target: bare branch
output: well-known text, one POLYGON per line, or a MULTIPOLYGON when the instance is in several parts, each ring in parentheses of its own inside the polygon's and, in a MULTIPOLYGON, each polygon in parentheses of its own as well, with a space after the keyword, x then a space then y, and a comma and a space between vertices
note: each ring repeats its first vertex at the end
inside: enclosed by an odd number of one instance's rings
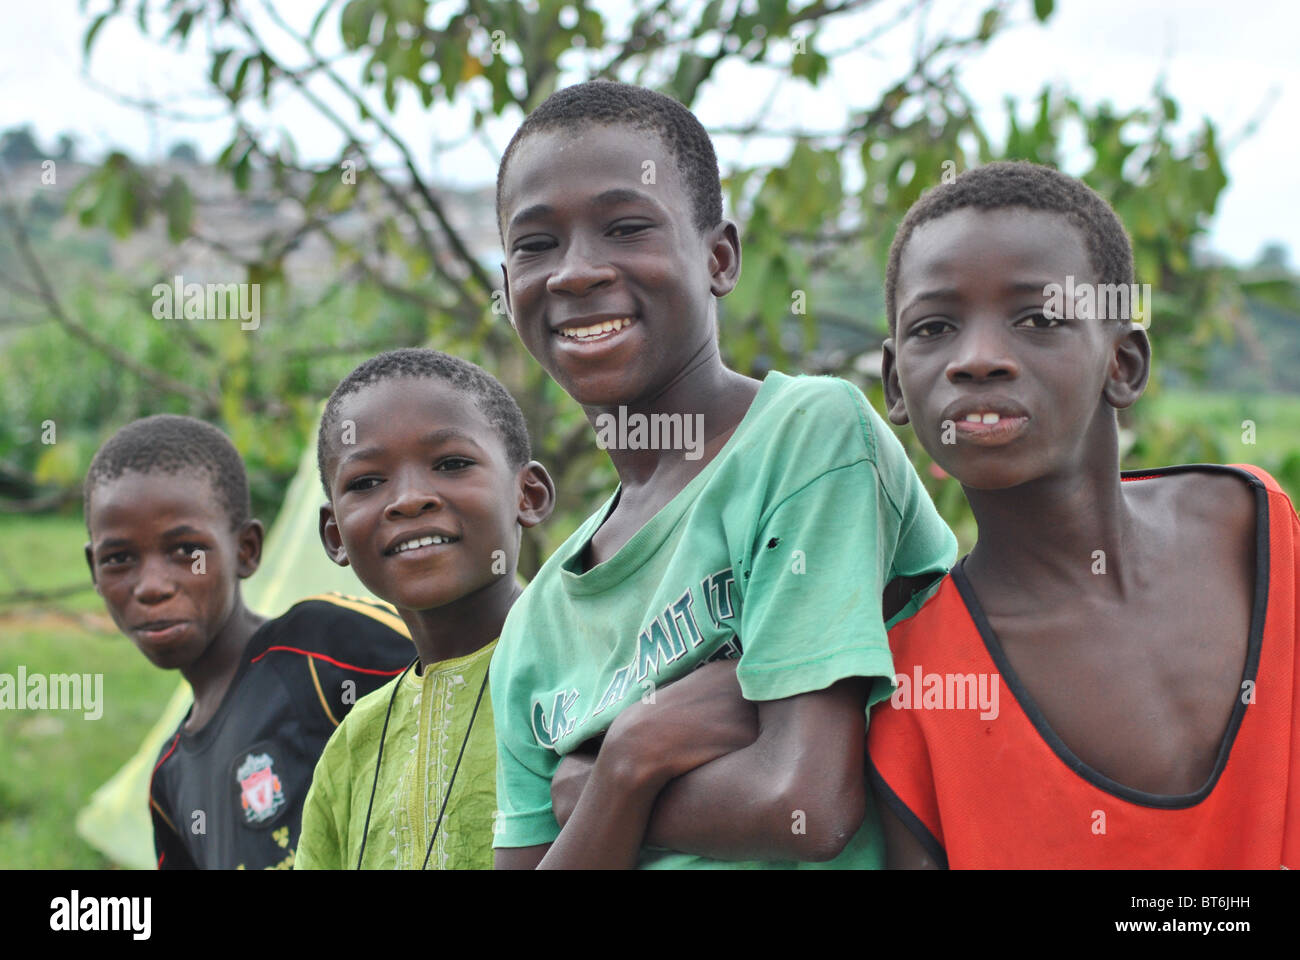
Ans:
POLYGON ((213 413, 220 407, 216 398, 137 361, 128 353, 97 334, 75 319, 65 310, 39 260, 32 249, 18 210, 7 190, 0 190, 12 234, 21 258, 27 267, 43 302, 51 317, 73 337, 99 351, 124 368, 160 390, 188 397, 200 405, 205 414, 213 413))

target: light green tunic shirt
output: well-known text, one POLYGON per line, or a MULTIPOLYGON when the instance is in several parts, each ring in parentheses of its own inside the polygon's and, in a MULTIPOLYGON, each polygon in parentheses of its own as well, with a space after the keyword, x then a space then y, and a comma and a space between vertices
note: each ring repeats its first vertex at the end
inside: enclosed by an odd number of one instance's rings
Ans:
POLYGON ((496 645, 496 640, 470 655, 432 664, 419 676, 414 669, 361 699, 329 740, 317 764, 304 811, 295 869, 355 869, 372 791, 381 732, 395 685, 399 684, 385 740, 362 866, 367 869, 420 869, 467 731, 470 735, 428 863, 428 869, 491 869, 495 798, 495 736, 490 693, 485 691, 470 731, 470 719, 496 645))

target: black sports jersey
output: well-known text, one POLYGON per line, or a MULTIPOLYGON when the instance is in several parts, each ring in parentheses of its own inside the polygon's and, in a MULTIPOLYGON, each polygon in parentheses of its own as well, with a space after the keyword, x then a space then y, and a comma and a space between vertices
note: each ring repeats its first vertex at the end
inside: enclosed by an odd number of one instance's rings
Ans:
POLYGON ((254 869, 292 867, 304 803, 317 760, 331 734, 356 701, 400 673, 416 654, 403 623, 390 607, 371 601, 331 594, 303 600, 281 616, 262 624, 250 639, 238 669, 215 715, 196 733, 183 730, 190 713, 162 748, 150 782, 150 805, 159 868, 254 869))

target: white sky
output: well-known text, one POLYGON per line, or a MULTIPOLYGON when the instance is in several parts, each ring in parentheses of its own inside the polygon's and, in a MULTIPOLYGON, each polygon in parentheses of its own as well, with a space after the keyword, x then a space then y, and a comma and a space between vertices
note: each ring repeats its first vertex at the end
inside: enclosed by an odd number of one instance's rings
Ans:
MULTIPOLYGON (((963 81, 997 138, 1003 130, 1003 101, 1009 94, 1028 104, 1048 80, 1060 84, 1091 105, 1109 99, 1119 111, 1146 103, 1158 75, 1182 109, 1179 128, 1191 130, 1207 115, 1218 128, 1231 180, 1211 227, 1209 247, 1238 261, 1252 260, 1270 240, 1289 247, 1293 267, 1300 257, 1300 186, 1292 166, 1300 150, 1300 60, 1294 41, 1300 30, 1300 7, 1278 0, 1176 0, 1060 0, 1048 27, 1039 27, 1029 18, 1030 0, 1015 8, 1024 25, 1007 31, 985 51, 963 59, 963 81), (1253 136, 1236 141, 1262 110, 1263 119, 1253 136)), ((141 37, 129 12, 108 23, 100 33, 88 71, 82 70, 81 41, 92 15, 108 6, 107 0, 88 0, 89 12, 80 12, 77 0, 6 1, 0 36, 0 130, 29 123, 46 149, 66 130, 77 136, 82 157, 117 148, 144 159, 161 157, 176 140, 192 140, 208 159, 229 139, 230 127, 218 104, 193 96, 207 91, 208 58, 197 43, 184 52, 141 37), (202 124, 148 117, 99 91, 105 85, 123 94, 169 101, 177 109, 217 119, 202 124)), ((773 122, 817 129, 838 127, 848 109, 873 103, 883 83, 895 81, 908 61, 917 31, 915 19, 889 33, 869 50, 844 57, 832 79, 815 92, 800 83, 788 84, 769 111, 773 122)), ((438 153, 431 144, 455 136, 468 113, 463 104, 430 113, 409 97, 399 102, 396 125, 421 152, 420 160, 439 177, 466 185, 491 183, 496 173, 491 153, 476 141, 457 151, 438 153)), ((737 63, 716 75, 695 105, 705 125, 740 122, 759 107, 772 81, 737 63)), ((271 102, 270 119, 290 131, 302 158, 314 161, 337 152, 338 133, 294 96, 271 102)), ((883 0, 879 6, 847 20, 818 43, 823 51, 837 48, 898 10, 901 0, 883 0)), ((985 3, 972 0, 935 0, 926 20, 931 33, 974 22, 985 3)), ((306 27, 322 0, 276 0, 275 9, 295 27, 306 27)), ((514 116, 489 126, 488 135, 498 153, 521 118, 514 116)), ((259 0, 242 0, 250 18, 276 35, 259 0)), ((274 51, 290 63, 302 63, 287 38, 274 51)), ((337 50, 337 19, 327 21, 321 35, 337 50)), ((779 148, 750 145, 747 161, 779 148)), ((724 167, 736 142, 717 143, 724 167)), ((626 12, 632 4, 613 0, 600 8, 626 12)), ((254 122, 264 117, 259 107, 248 114, 254 122)))

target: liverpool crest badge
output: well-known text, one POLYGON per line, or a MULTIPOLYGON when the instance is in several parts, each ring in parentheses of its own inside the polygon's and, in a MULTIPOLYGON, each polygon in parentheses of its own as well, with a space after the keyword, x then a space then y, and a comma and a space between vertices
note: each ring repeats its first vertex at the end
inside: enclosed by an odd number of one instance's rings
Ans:
POLYGON ((275 773, 272 758, 266 753, 254 754, 250 753, 236 771, 236 777, 241 789, 240 801, 247 824, 259 824, 267 822, 279 812, 286 802, 279 777, 275 773))

